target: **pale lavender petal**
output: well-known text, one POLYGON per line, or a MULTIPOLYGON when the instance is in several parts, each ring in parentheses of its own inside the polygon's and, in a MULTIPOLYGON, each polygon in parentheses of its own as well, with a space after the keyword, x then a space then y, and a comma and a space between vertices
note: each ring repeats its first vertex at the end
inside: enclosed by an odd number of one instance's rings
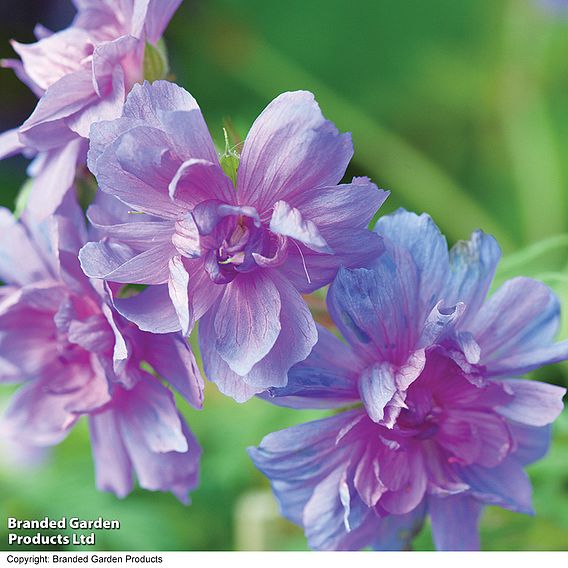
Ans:
POLYGON ((158 334, 176 332, 180 330, 180 325, 178 316, 172 304, 166 284, 157 286, 150 286, 135 296, 123 298, 114 298, 113 303, 117 311, 123 316, 137 325, 142 331, 146 331, 158 334))
POLYGON ((281 300, 278 288, 268 275, 257 273, 253 275, 243 274, 226 286, 215 316, 214 325, 216 340, 214 346, 218 353, 234 372, 240 375, 248 374, 255 364, 268 354, 273 347, 280 333, 281 327, 280 318, 281 300))
POLYGON ((540 282, 527 278, 518 277, 508 281, 500 287, 468 322, 468 329, 474 336, 481 349, 481 364, 486 365, 488 375, 509 375, 522 374, 543 365, 560 361, 568 358, 568 342, 551 345, 559 326, 560 310, 559 302, 549 288, 540 282))
POLYGON ((167 282, 169 273, 168 265, 169 261, 175 254, 175 248, 170 244, 164 244, 153 247, 137 255, 133 255, 131 249, 117 244, 101 242, 102 243, 88 243, 81 249, 79 257, 83 271, 90 277, 108 280, 113 282, 147 284, 162 284, 167 282))
POLYGON ((399 254, 396 259, 385 252, 372 270, 362 268, 353 270, 341 269, 329 290, 327 301, 331 316, 347 341, 359 351, 368 354, 372 361, 380 355, 381 360, 398 365, 404 364, 417 345, 422 330, 421 321, 415 316, 419 313, 418 302, 418 278, 414 265, 406 255, 399 254), (388 326, 376 324, 380 322, 389 322, 388 326))
POLYGON ((286 280, 273 277, 277 286, 282 306, 280 313, 280 332, 276 341, 268 353, 258 362, 252 368, 243 378, 247 384, 257 387, 284 387, 288 381, 288 373, 291 367, 307 357, 317 341, 317 329, 312 316, 305 302, 300 295, 286 280))
POLYGON ((475 231, 469 241, 460 241, 450 249, 449 258, 450 266, 449 277, 443 297, 447 304, 459 302, 464 302, 466 306, 466 312, 462 321, 462 328, 467 329, 467 321, 474 318, 485 300, 501 256, 501 250, 495 238, 480 231, 475 231))
POLYGON ((426 514, 425 499, 423 503, 408 513, 403 515, 390 515, 381 519, 374 537, 372 548, 379 551, 394 551, 409 550, 411 543, 414 538, 421 530, 426 514))
POLYGON ((255 206, 261 215, 270 210, 277 200, 293 201, 294 196, 317 187, 324 187, 337 184, 342 178, 353 153, 350 134, 340 134, 333 124, 325 120, 312 94, 304 91, 283 93, 270 103, 253 124, 245 141, 238 171, 237 188, 242 201, 255 206))
POLYGON ((23 64, 20 60, 12 59, 2 59, 0 62, 0 67, 3 68, 12 69, 16 75, 19 80, 23 83, 28 86, 35 96, 39 98, 43 95, 44 89, 40 88, 29 76, 25 70, 23 64))
POLYGON ((89 36, 85 31, 74 27, 70 27, 64 30, 32 44, 27 45, 12 41, 11 45, 21 58, 24 66, 25 72, 38 87, 45 90, 63 77, 80 69, 83 60, 92 53, 92 45, 89 36))
POLYGON ((152 43, 156 43, 160 39, 173 15, 183 0, 149 0, 144 25, 147 40, 152 43))
POLYGON ((434 543, 437 550, 448 551, 474 551, 480 549, 478 524, 483 507, 482 503, 469 495, 457 495, 438 498, 433 496, 428 499, 428 510, 431 518, 434 543))
POLYGON ((325 328, 317 325, 318 340, 310 354, 304 361, 292 367, 288 373, 288 382, 285 387, 277 388, 270 388, 267 393, 259 395, 264 399, 277 405, 298 408, 331 408, 355 404, 359 399, 357 388, 357 377, 364 364, 351 349, 338 339, 325 328))
MULTIPOLYGON (((394 250, 403 249, 410 256, 415 267, 417 283, 413 284, 414 289, 418 290, 420 299, 418 309, 413 319, 419 321, 427 316, 436 303, 445 297, 440 295, 448 276, 449 260, 446 240, 430 216, 423 214, 419 216, 401 209, 393 214, 379 218, 375 230, 379 234, 385 238, 387 249, 396 257, 394 250)), ((402 272, 411 270, 404 266, 402 272)))
POLYGON ((89 426, 97 488, 101 491, 109 491, 115 493, 119 498, 123 498, 130 493, 133 487, 133 479, 132 466, 122 439, 114 412, 110 409, 99 413, 89 416, 89 426))
POLYGON ((371 265, 380 255, 384 250, 382 238, 378 235, 366 229, 336 229, 330 226, 321 229, 321 233, 330 247, 334 251, 333 255, 316 253, 304 246, 293 241, 289 241, 287 248, 287 258, 280 269, 301 293, 310 293, 332 282, 341 267, 354 268, 371 265))
POLYGON ((36 381, 23 387, 14 395, 8 408, 0 423, 1 436, 12 437, 24 443, 40 446, 48 446, 57 444, 64 439, 77 419, 68 409, 69 397, 63 394, 49 394, 44 381, 36 381))
POLYGON ((11 212, 4 208, 0 208, 0 278, 6 283, 22 286, 36 282, 43 279, 50 279, 54 273, 53 267, 48 262, 35 243, 32 235, 25 225, 18 223, 11 212), (26 262, 21 262, 21 259, 26 259, 26 262))
POLYGON ((182 431, 182 423, 175 408, 175 404, 172 394, 157 381, 148 379, 140 382, 130 391, 122 391, 120 398, 115 404, 117 410, 120 414, 121 428, 127 446, 130 446, 128 440, 138 440, 152 452, 187 452, 188 448, 187 441, 182 431))
POLYGON ((475 465, 459 468, 459 476, 470 485, 473 496, 488 504, 494 504, 518 512, 529 514, 533 514, 532 501, 532 490, 530 481, 527 475, 523 470, 521 464, 513 457, 509 457, 496 467, 486 468, 475 465))
POLYGON ((168 289, 170 298, 177 314, 182 334, 185 336, 189 334, 192 323, 192 319, 189 308, 188 290, 189 276, 183 264, 180 256, 174 256, 169 260, 168 269, 169 267, 168 289))
MULTIPOLYGON (((153 128, 137 126, 128 130, 109 145, 97 159, 94 172, 101 189, 115 196, 135 210, 168 219, 178 219, 185 211, 173 202, 168 196, 168 185, 177 170, 177 164, 169 157, 168 141, 162 132, 153 128)), ((104 128, 93 129, 92 136, 95 144, 100 144, 99 136, 106 140, 104 128)))
POLYGON ((2 159, 21 153, 25 146, 19 139, 19 130, 18 128, 6 131, 0 134, 0 159, 2 159))
POLYGON ((190 299, 191 309, 195 321, 200 320, 211 308, 223 293, 224 287, 220 285, 214 285, 204 267, 204 263, 202 259, 197 259, 187 260, 186 258, 185 265, 190 275, 188 293, 190 299))
POLYGON ((39 101, 32 115, 25 121, 20 130, 22 142, 38 150, 47 150, 59 146, 62 142, 69 141, 75 136, 68 127, 65 119, 71 117, 89 105, 95 102, 97 97, 93 89, 92 79, 89 70, 83 69, 70 74, 63 77, 49 88, 39 101))
POLYGON ((223 172, 219 165, 205 160, 197 159, 191 159, 182 163, 169 184, 169 194, 172 199, 182 201, 187 207, 189 211, 204 201, 215 199, 223 203, 231 203, 234 198, 234 191, 231 191, 231 181, 223 172))
POLYGON ((304 218, 310 219, 319 227, 329 227, 335 229, 366 229, 377 211, 388 197, 389 193, 380 189, 366 177, 355 177, 351 183, 325 187, 318 187, 295 196, 290 204, 299 209, 304 218))
MULTIPOLYGON (((328 418, 296 426, 267 435, 262 441, 258 448, 248 448, 249 455, 255 464, 270 480, 283 515, 297 524, 302 525, 304 509, 317 485, 341 465, 345 465, 347 458, 344 448, 336 447, 335 441, 339 432, 348 424, 350 424, 359 411, 350 411, 328 418)), ((340 475, 338 475, 334 493, 338 496, 340 475)))
POLYGON ((302 243, 312 250, 316 252, 328 254, 333 254, 333 251, 321 234, 313 221, 303 218, 301 212, 284 201, 279 201, 275 203, 269 227, 272 232, 278 234, 292 238, 302 243))
POLYGON ((163 453, 152 451, 147 445, 142 432, 134 430, 123 431, 124 442, 137 475, 141 487, 149 490, 160 491, 171 491, 183 504, 189 504, 188 492, 197 487, 199 480, 199 465, 201 453, 201 449, 197 441, 180 416, 187 451, 182 452, 172 451, 163 453))
POLYGON ((203 394, 204 384, 194 355, 186 340, 179 334, 168 334, 158 335, 144 333, 144 343, 146 347, 145 358, 155 371, 166 380, 195 408, 201 408, 203 404, 203 394))
POLYGON ((514 423, 509 423, 508 426, 516 446, 513 456, 523 465, 527 465, 535 462, 541 459, 547 454, 550 447, 552 436, 552 430, 551 425, 540 427, 535 427, 514 423))
POLYGON ((506 391, 514 396, 509 403, 498 408, 499 413, 509 419, 525 425, 539 427, 551 424, 560 414, 564 407, 562 399, 566 392, 565 388, 532 380, 512 379, 503 379, 498 383, 504 385, 506 391))
POLYGON ((45 153, 40 167, 34 176, 32 191, 27 208, 36 220, 43 220, 53 213, 59 206, 68 192, 72 189, 77 169, 77 164, 84 160, 88 143, 81 139, 77 139, 61 147, 51 150, 45 153))

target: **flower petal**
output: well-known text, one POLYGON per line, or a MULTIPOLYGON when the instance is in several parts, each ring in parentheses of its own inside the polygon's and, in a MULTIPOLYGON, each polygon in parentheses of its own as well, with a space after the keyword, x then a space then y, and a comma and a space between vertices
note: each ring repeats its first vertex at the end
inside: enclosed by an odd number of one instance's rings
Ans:
POLYGON ((559 326, 560 308, 558 300, 548 287, 540 282, 527 278, 518 277, 506 282, 487 300, 476 314, 468 321, 468 331, 472 333, 481 349, 480 364, 485 365, 489 375, 508 375, 523 374, 540 366, 566 359, 568 355, 568 342, 551 345, 559 326))
POLYGON ((474 551, 480 549, 478 524, 483 507, 481 503, 469 495, 455 495, 444 497, 428 497, 428 509, 431 517, 433 538, 437 550, 448 551, 474 551))
POLYGON ((261 215, 270 210, 277 200, 292 201, 294 196, 316 187, 323 187, 337 184, 342 177, 353 153, 350 134, 340 134, 332 123, 325 120, 312 94, 304 91, 283 93, 270 103, 253 124, 245 141, 238 172, 237 188, 242 202, 255 206, 261 215))
POLYGON ((280 316, 281 308, 281 298, 277 287, 270 277, 260 272, 250 274, 242 274, 226 286, 218 307, 214 322, 214 327, 216 336, 215 349, 232 370, 242 376, 250 372, 254 365, 270 352, 279 336, 281 328, 280 316))
POLYGON ((158 334, 176 332, 180 330, 180 324, 178 316, 171 301, 166 285, 150 286, 138 294, 134 296, 126 298, 115 298, 113 301, 114 306, 121 315, 138 326, 140 330, 158 334))
POLYGON ((163 453, 172 451, 179 452, 186 452, 188 448, 187 442, 182 431, 181 422, 175 407, 175 403, 172 394, 156 380, 141 380, 131 391, 122 390, 119 399, 115 404, 117 409, 120 413, 121 427, 125 441, 135 439, 143 443, 150 451, 163 453))
POLYGON ((277 388, 270 388, 267 393, 260 395, 263 399, 280 406, 288 406, 294 408, 332 408, 354 404, 358 401, 357 380, 358 373, 361 369, 362 363, 351 349, 338 339, 325 328, 317 325, 318 339, 317 343, 307 358, 290 369, 288 373, 288 382, 285 387, 277 388))
POLYGON ((81 266, 87 276, 117 282, 135 284, 162 284, 168 281, 168 262, 175 254, 175 249, 170 243, 156 246, 133 256, 130 248, 116 244, 105 242, 98 243, 90 242, 82 248, 79 255, 81 266))
POLYGON ((133 487, 132 468, 126 449, 122 440, 114 412, 110 409, 89 416, 89 425, 97 489, 101 491, 109 491, 115 493, 119 498, 123 498, 130 493, 133 487))
POLYGON ((560 414, 564 407, 562 399, 567 389, 553 385, 532 380, 512 379, 504 379, 496 382, 505 386, 506 391, 514 396, 506 405, 498 408, 499 413, 509 419, 525 425, 539 427, 551 424, 560 414))

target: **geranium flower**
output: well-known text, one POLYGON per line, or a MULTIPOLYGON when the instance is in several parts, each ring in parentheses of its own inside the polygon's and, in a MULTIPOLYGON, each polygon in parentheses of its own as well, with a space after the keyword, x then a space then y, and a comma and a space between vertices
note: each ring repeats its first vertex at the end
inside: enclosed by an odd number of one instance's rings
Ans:
POLYGON ((301 296, 331 282, 340 266, 360 266, 382 252, 381 237, 367 230, 367 225, 387 195, 366 178, 355 178, 350 184, 338 185, 353 154, 351 139, 325 120, 312 94, 305 92, 284 93, 275 99, 255 121, 244 143, 235 184, 224 172, 197 103, 185 90, 168 82, 157 82, 134 87, 127 100, 122 118, 92 126, 89 165, 103 191, 116 196, 136 212, 148 216, 126 226, 97 209, 90 212, 91 221, 105 237, 100 243, 88 243, 79 254, 84 272, 90 276, 116 282, 150 285, 139 297, 115 302, 118 310, 145 330, 157 332, 180 330, 187 334, 195 321, 200 320, 199 337, 206 375, 218 384, 221 391, 241 402, 271 386, 285 386, 289 368, 307 356, 318 338, 314 321, 301 296))
POLYGON ((563 388, 517 377, 528 371, 568 358, 568 342, 553 343, 559 322, 559 303, 550 290, 539 282, 525 278, 511 279, 486 299, 501 252, 493 238, 476 231, 469 242, 460 242, 448 253, 445 240, 430 218, 401 211, 378 220, 377 231, 385 240, 386 251, 371 268, 342 269, 328 292, 328 308, 347 344, 320 328, 319 341, 309 357, 290 371, 289 385, 261 396, 275 403, 295 407, 333 408, 352 405, 357 407, 324 419, 267 435, 258 448, 249 449, 253 461, 269 478, 284 515, 303 527, 311 547, 319 549, 356 549, 369 546, 379 549, 406 549, 428 513, 431 519, 434 541, 439 550, 476 549, 479 545, 477 524, 484 504, 498 505, 514 511, 531 513, 531 484, 522 467, 544 456, 550 441, 550 425, 562 410, 563 388))
POLYGON ((98 488, 124 496, 132 489, 134 471, 141 486, 151 490, 172 491, 182 502, 187 502, 187 493, 197 485, 200 448, 178 412, 171 391, 149 372, 149 367, 175 387, 192 406, 202 407, 203 382, 188 344, 179 332, 154 336, 142 331, 115 312, 103 282, 89 280, 80 269, 76 254, 87 238, 83 213, 69 194, 52 218, 42 223, 15 221, 9 211, 0 208, 0 278, 7 284, 0 289, 0 383, 25 382, 14 396, 0 423, 1 436, 27 447, 46 447, 60 443, 82 416, 88 416, 98 488))
POLYGON ((36 218, 45 217, 53 212, 72 186, 78 166, 85 163, 88 144, 87 140, 91 123, 120 116, 126 95, 135 83, 144 80, 143 64, 146 41, 156 45, 181 0, 127 0, 119 2, 112 0, 73 0, 78 12, 72 24, 60 32, 52 33, 41 26, 36 27, 37 42, 29 45, 12 42, 13 47, 22 60, 3 60, 3 66, 13 68, 18 76, 40 99, 34 111, 21 127, 6 132, 0 136, 0 159, 21 152, 28 156, 36 156, 28 171, 34 182, 29 206, 36 218))

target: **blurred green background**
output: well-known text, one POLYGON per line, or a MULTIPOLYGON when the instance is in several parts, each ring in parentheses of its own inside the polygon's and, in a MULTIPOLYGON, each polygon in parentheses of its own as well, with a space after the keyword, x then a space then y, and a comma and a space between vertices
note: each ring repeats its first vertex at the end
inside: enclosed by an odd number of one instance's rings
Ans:
MULTIPOLYGON (((497 280, 521 274, 542 278, 558 292, 568 314, 568 104, 568 11, 548 9, 544 0, 294 0, 283 3, 260 0, 185 0, 165 35, 176 80, 198 98, 213 135, 221 141, 223 124, 243 138, 255 117, 273 97, 285 90, 312 89, 324 112, 340 129, 354 133, 355 157, 346 176, 367 175, 393 193, 381 213, 400 207, 430 212, 452 243, 479 227, 497 236, 506 256, 497 280)), ((253 468, 244 450, 269 432, 324 414, 280 409, 256 400, 241 406, 221 396, 213 385, 208 386, 204 411, 198 412, 182 407, 204 450, 200 484, 190 507, 184 507, 171 496, 137 490, 124 501, 96 491, 85 423, 31 471, 0 457, 0 519, 72 516, 116 518, 123 522, 121 531, 98 533, 98 550, 177 550, 306 549, 302 532, 279 517, 266 480, 253 468)), ((487 550, 568 550, 568 412, 557 422, 550 456, 529 469, 534 483, 536 517, 532 518, 488 507, 482 521, 482 547, 487 550)), ((65 27, 74 13, 69 1, 2 0, 0 11, 0 57, 13 56, 7 40, 32 41, 32 27, 38 20, 55 30, 65 27)), ((34 108, 34 98, 9 70, 0 70, 0 131, 20 124, 34 108)), ((0 163, 0 203, 11 208, 25 177, 25 159, 13 158, 0 163)), ((537 378, 567 386, 568 365, 541 370, 537 378)), ((415 542, 416 550, 433 549, 427 526, 415 542)), ((7 549, 5 521, 0 526, 0 549, 7 549)), ((0 404, 5 404, 10 390, 0 390, 0 404)), ((562 337, 568 337, 568 326, 563 324, 562 337)))

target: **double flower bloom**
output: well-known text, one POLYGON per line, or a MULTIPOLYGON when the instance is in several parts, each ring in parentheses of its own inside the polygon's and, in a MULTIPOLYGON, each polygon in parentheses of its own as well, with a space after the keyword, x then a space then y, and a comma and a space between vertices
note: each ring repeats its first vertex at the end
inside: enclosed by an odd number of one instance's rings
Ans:
MULTIPOLYGON (((324 117, 310 92, 285 93, 276 98, 255 121, 244 143, 234 180, 224 171, 196 101, 186 90, 166 81, 134 85, 124 103, 123 87, 141 72, 130 51, 119 51, 125 36, 102 41, 90 30, 95 52, 108 48, 117 57, 102 68, 90 54, 83 62, 97 78, 104 71, 111 81, 83 106, 51 107, 49 85, 30 121, 47 132, 66 132, 57 147, 59 167, 74 174, 88 144, 88 166, 101 188, 88 212, 88 231, 66 178, 43 177, 42 188, 35 189, 22 222, 3 212, 1 277, 6 283, 0 307, 0 380, 28 379, 4 417, 3 431, 32 446, 57 444, 82 414, 89 417, 99 488, 124 496, 131 490, 133 471, 144 488, 174 492, 183 502, 197 483, 200 448, 176 409, 172 395, 156 377, 161 375, 195 407, 201 407, 203 382, 185 338, 197 321, 204 372, 225 394, 242 403, 256 394, 272 403, 301 408, 354 408, 323 420, 271 434, 250 454, 256 465, 269 477, 284 515, 304 527, 311 546, 318 549, 405 548, 429 513, 438 549, 477 548, 477 523, 482 506, 487 503, 529 513, 531 487, 522 466, 544 456, 550 439, 549 425, 562 410, 563 388, 515 378, 542 365, 568 358, 568 343, 554 343, 560 305, 546 286, 530 279, 511 279, 486 300, 500 254, 494 239, 478 231, 451 250, 430 218, 401 211, 381 218, 372 232, 366 227, 388 195, 364 177, 340 184, 353 153, 350 135, 342 134, 324 117), (329 284, 328 311, 346 343, 315 324, 302 296, 329 284), (40 223, 33 202, 40 191, 56 213, 40 223), (137 295, 124 294, 126 284, 146 285, 137 295), (83 150, 65 157, 73 143, 83 150), (24 267, 17 261, 24 253, 29 260, 24 267)), ((133 1, 115 13, 105 2, 100 17, 114 30, 128 21, 133 37, 156 41, 170 16, 158 21, 154 3, 133 1)), ((31 146, 30 124, 5 136, 11 151, 37 152, 41 164, 51 164, 52 149, 31 146)), ((171 15, 179 2, 167 2, 171 15)))

